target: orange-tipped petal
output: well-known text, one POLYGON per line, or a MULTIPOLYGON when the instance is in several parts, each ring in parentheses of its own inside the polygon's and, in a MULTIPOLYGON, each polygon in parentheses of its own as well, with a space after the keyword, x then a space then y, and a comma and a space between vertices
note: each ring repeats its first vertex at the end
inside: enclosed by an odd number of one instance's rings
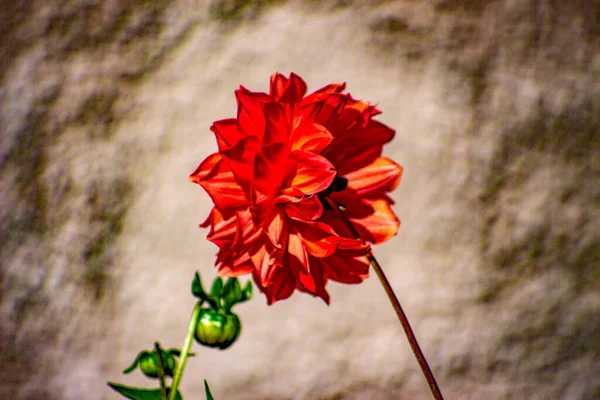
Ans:
POLYGON ((290 141, 292 150, 300 150, 309 151, 318 154, 331 143, 333 137, 329 131, 322 125, 309 121, 300 121, 299 125, 294 130, 291 135, 290 141))
POLYGON ((286 224, 287 226, 287 219, 284 214, 283 210, 280 206, 274 214, 272 219, 269 224, 266 231, 268 236, 272 243, 275 247, 280 249, 285 242, 284 237, 287 233, 286 224))
POLYGON ((245 263, 235 268, 227 265, 220 265, 217 272, 217 276, 226 277, 237 277, 249 274, 253 272, 254 268, 252 264, 248 263, 245 263))
POLYGON ((323 157, 309 152, 301 151, 297 150, 292 153, 292 157, 296 160, 296 169, 295 174, 289 186, 298 189, 306 195, 317 194, 327 189, 333 181, 336 175, 333 165, 329 161, 323 157))
POLYGON ((243 247, 248 246, 255 242, 260 236, 261 232, 258 228, 254 223, 251 212, 247 209, 237 211, 236 216, 236 222, 237 226, 235 235, 232 241, 231 246, 233 248, 240 246, 243 247))
POLYGON ((346 84, 344 83, 339 84, 335 82, 334 84, 330 84, 323 87, 309 95, 304 98, 302 102, 301 108, 304 108, 305 113, 307 108, 313 107, 316 103, 322 102, 328 99, 332 95, 340 94, 344 91, 346 84))
POLYGON ((273 284, 275 275, 277 271, 282 266, 277 261, 275 257, 272 257, 267 248, 265 242, 264 244, 256 246, 249 253, 252 263, 254 267, 254 271, 260 279, 262 286, 266 287, 273 284))
POLYGON ((204 160, 189 177, 190 181, 198 184, 204 188, 213 201, 216 207, 225 213, 229 215, 237 208, 246 206, 249 202, 244 192, 232 173, 227 164, 219 153, 214 153, 204 160))
MULTIPOLYGON (((299 262, 293 265, 307 273, 309 272, 308 259, 308 254, 303 242, 301 238, 295 230, 290 227, 289 232, 288 244, 287 249, 289 256, 288 258, 294 258, 299 262)), ((287 260, 288 268, 293 268, 290 264, 289 260, 287 260)))
POLYGON ((207 239, 217 245, 219 248, 224 247, 234 239, 237 231, 238 225, 236 216, 224 220, 222 213, 214 207, 212 212, 211 211, 210 230, 207 239))
POLYGON ((347 174, 344 176, 348 181, 348 187, 354 190, 357 196, 367 195, 370 193, 378 191, 392 191, 398 186, 403 171, 402 167, 387 157, 379 157, 374 162, 367 166, 347 174))
POLYGON ((391 208, 389 202, 385 199, 364 199, 363 201, 368 203, 375 211, 364 218, 350 218, 355 227, 362 238, 372 243, 377 244, 383 243, 396 235, 400 226, 400 221, 391 208))

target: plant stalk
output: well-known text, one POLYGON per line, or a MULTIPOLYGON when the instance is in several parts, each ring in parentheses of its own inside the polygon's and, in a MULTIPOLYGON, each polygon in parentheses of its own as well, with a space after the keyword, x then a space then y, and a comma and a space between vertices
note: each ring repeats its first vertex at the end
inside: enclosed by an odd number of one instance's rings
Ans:
MULTIPOLYGON (((432 393, 433 397, 437 400, 443 400, 443 396, 441 392, 434 376, 420 347, 406 315, 403 310, 389 282, 386 277, 382 268, 376 259, 371 250, 367 256, 371 266, 375 271, 395 311, 410 344, 412 350, 419 364, 432 393)), ((346 226, 355 238, 359 239, 360 235, 349 219, 334 200, 327 196, 324 200, 341 218, 344 222, 346 226)))
POLYGON ((189 354, 193 343, 197 321, 200 313, 202 302, 200 301, 196 303, 196 304, 192 312, 188 329, 184 344, 181 350, 181 354, 180 359, 177 364, 169 394, 169 400, 175 400, 176 398, 177 392, 187 360, 189 354))
POLYGON ((157 352, 158 370, 158 375, 160 384, 161 394, 161 400, 168 400, 166 388, 165 383, 165 377, 164 366, 162 360, 162 350, 158 342, 155 342, 155 351, 157 352))

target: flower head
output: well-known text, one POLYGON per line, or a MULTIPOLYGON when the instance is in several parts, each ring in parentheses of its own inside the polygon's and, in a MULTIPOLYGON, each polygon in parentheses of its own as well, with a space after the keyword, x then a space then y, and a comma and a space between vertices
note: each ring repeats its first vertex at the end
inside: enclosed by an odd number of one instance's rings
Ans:
POLYGON ((381 243, 396 234, 400 223, 390 207, 391 201, 386 194, 398 185, 402 170, 400 166, 381 155, 383 144, 392 139, 395 131, 371 118, 380 112, 373 106, 343 93, 344 84, 329 85, 307 96, 305 82, 293 72, 289 78, 277 73, 271 77, 269 93, 252 92, 242 87, 235 91, 238 107, 237 117, 213 122, 211 130, 216 136, 219 151, 206 158, 190 176, 190 180, 203 186, 215 204, 208 218, 201 226, 211 228, 207 238, 219 247, 216 264, 220 275, 235 276, 251 273, 256 284, 266 296, 269 304, 290 296, 295 289, 329 300, 325 287, 328 280, 346 283, 359 283, 368 276, 368 262, 365 256, 370 250, 368 243, 381 243), (362 238, 355 239, 332 209, 325 208, 320 198, 327 195, 345 206, 347 214, 362 238), (347 179, 347 186, 340 192, 335 183, 347 179))

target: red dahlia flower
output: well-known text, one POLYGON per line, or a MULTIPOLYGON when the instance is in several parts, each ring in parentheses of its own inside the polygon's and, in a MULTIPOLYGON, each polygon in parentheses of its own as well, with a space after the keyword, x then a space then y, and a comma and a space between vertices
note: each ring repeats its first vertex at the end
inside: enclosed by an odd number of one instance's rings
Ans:
POLYGON ((250 91, 241 86, 235 93, 238 105, 237 118, 215 121, 211 128, 216 137, 219 151, 206 158, 190 176, 190 180, 203 186, 215 204, 208 218, 201 226, 211 228, 207 238, 219 247, 216 263, 220 275, 235 276, 252 273, 255 283, 266 296, 269 304, 290 296, 295 289, 329 300, 325 287, 328 280, 346 283, 359 283, 367 277, 369 264, 365 256, 371 249, 366 242, 380 243, 395 235, 400 222, 390 207, 392 201, 386 194, 399 184, 402 168, 391 160, 381 156, 383 144, 393 139, 394 130, 371 118, 380 112, 373 106, 342 93, 345 84, 329 85, 305 97, 306 83, 293 72, 289 78, 277 73, 272 76, 269 94, 250 91), (346 212, 362 239, 354 239, 336 213, 321 202, 322 196, 328 196, 346 207, 346 212))

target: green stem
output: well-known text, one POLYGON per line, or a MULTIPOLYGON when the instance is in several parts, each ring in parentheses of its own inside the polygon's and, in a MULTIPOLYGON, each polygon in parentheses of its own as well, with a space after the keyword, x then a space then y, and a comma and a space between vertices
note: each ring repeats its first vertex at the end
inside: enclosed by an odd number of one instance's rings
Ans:
POLYGON ((198 301, 193 310, 188 328, 187 336, 186 336, 183 347, 181 351, 181 356, 176 368, 173 379, 169 395, 169 400, 175 400, 176 398, 177 392, 187 360, 189 354, 192 346, 197 322, 203 301, 198 301))
MULTIPOLYGON (((443 397, 435 378, 419 345, 415 335, 409 323, 408 319, 401 306, 389 282, 386 277, 382 268, 370 250, 367 257, 370 264, 375 271, 394 309, 406 335, 410 345, 423 373, 432 393, 433 397, 437 400, 443 400, 443 397)), ((353 236, 358 239, 360 235, 349 219, 336 202, 328 196, 323 199, 340 217, 353 236)))
POLYGON ((158 367, 158 375, 160 384, 161 394, 161 399, 164 400, 168 400, 167 395, 167 393, 165 383, 165 377, 164 366, 162 360, 162 350, 158 342, 155 342, 155 349, 157 353, 158 367))

